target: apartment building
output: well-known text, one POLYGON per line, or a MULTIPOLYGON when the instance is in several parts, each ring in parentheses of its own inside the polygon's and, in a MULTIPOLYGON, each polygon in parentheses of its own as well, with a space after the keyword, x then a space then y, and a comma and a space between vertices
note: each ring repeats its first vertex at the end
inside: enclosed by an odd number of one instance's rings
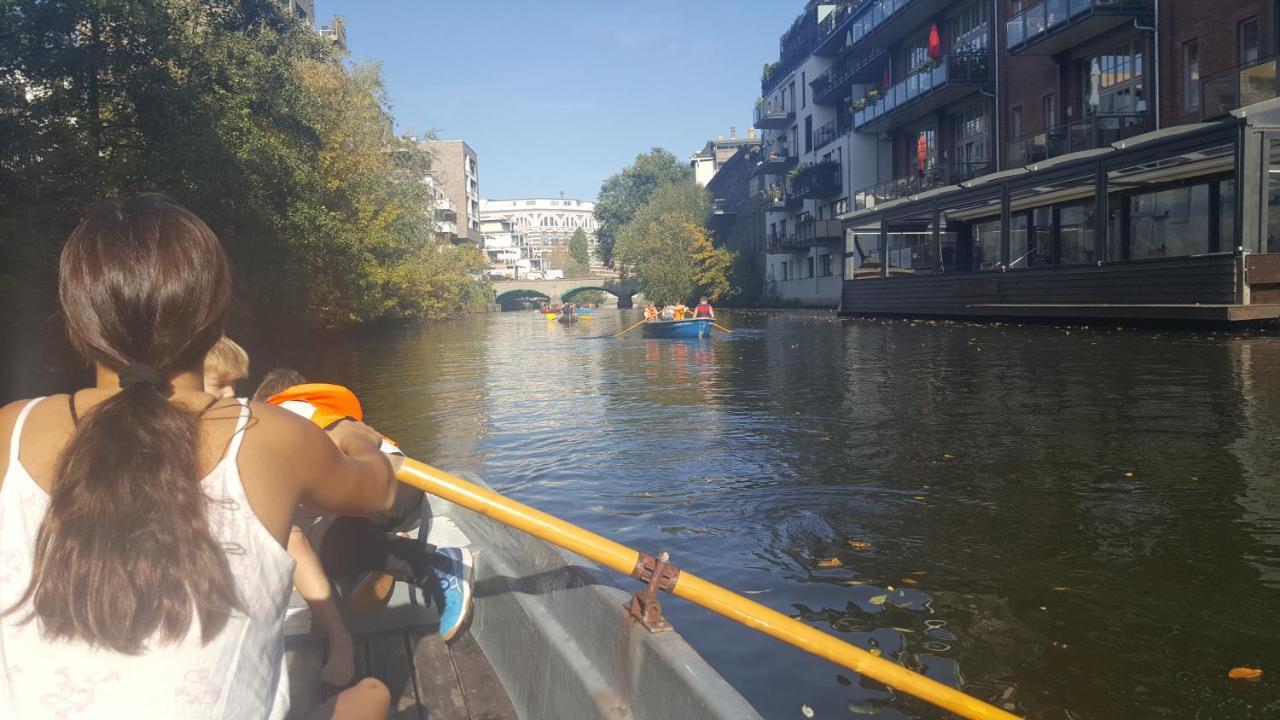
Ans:
MULTIPOLYGON (((765 68, 755 124, 765 132, 760 162, 766 208, 768 285, 777 298, 821 305, 829 301, 824 255, 836 255, 841 311, 851 314, 977 317, 1152 319, 1233 322, 1280 316, 1280 179, 1271 187, 1273 126, 1280 121, 1276 68, 1277 0, 836 0, 810 3, 781 39, 779 60, 765 68)), ((1280 134, 1274 163, 1280 168, 1280 134)))
POLYGON ((758 302, 764 292, 765 264, 767 250, 765 229, 764 176, 758 173, 761 155, 759 145, 740 146, 729 158, 722 162, 706 186, 712 200, 712 212, 708 224, 715 244, 729 249, 737 255, 735 263, 735 281, 741 293, 739 300, 751 303, 758 302))
POLYGON ((598 244, 594 202, 562 197, 555 198, 486 199, 481 202, 481 220, 500 220, 508 222, 525 240, 523 247, 535 270, 552 269, 553 256, 560 259, 568 256, 570 239, 580 228, 587 237, 591 270, 594 275, 606 272, 595 253, 598 244))
POLYGON ((449 199, 456 217, 457 238, 459 242, 469 242, 478 246, 482 245, 482 234, 480 230, 480 200, 478 174, 478 155, 465 141, 424 141, 419 144, 432 152, 431 174, 436 184, 449 199))
POLYGON ((754 128, 749 128, 745 137, 738 137, 736 127, 730 127, 729 137, 719 134, 715 140, 707 142, 703 149, 693 154, 690 160, 690 166, 694 171, 696 184, 706 188, 720 168, 732 158, 742 148, 758 148, 761 140, 756 134, 754 128))

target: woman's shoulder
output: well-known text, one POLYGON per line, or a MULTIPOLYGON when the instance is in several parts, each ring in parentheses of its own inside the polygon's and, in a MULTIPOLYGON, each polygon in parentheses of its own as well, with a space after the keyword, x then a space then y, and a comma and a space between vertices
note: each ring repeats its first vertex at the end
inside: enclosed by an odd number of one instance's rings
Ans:
POLYGON ((31 399, 19 399, 0 407, 0 457, 0 479, 7 472, 8 467, 12 434, 22 410, 34 400, 31 399))

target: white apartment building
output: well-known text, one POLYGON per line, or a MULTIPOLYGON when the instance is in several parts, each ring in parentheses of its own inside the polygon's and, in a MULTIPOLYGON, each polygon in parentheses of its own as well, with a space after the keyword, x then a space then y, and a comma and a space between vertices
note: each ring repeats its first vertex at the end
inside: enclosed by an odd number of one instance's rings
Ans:
POLYGON ((541 263, 555 247, 567 249, 571 238, 579 228, 585 232, 591 257, 592 271, 599 271, 600 265, 596 258, 597 230, 593 202, 560 197, 556 198, 486 199, 481 201, 479 215, 482 222, 489 220, 505 220, 524 238, 527 257, 532 261, 535 269, 548 269, 541 263))
MULTIPOLYGON (((852 132, 849 62, 837 63, 841 48, 836 37, 820 43, 822 25, 839 5, 812 3, 782 38, 780 58, 762 80, 763 97, 757 102, 754 125, 763 132, 760 171, 764 176, 766 216, 766 293, 777 300, 816 307, 837 307, 840 302, 844 265, 844 236, 839 215, 849 210, 852 193, 877 181, 877 166, 889 166, 888 151, 877 147, 876 137, 852 132), (832 86, 842 91, 825 91, 832 86)), ((853 95, 860 98, 864 86, 853 84, 853 95)))
POLYGON ((509 220, 497 218, 480 221, 480 229, 483 239, 483 251, 486 257, 488 274, 491 279, 520 279, 528 276, 532 264, 529 258, 524 257, 524 238, 513 227, 509 220))

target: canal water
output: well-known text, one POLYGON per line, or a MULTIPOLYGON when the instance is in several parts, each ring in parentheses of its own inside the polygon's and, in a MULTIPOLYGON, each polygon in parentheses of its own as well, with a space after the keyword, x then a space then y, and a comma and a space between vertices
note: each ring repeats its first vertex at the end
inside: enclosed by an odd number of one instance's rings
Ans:
MULTIPOLYGON (((742 313, 726 317, 734 333, 698 342, 608 337, 635 320, 634 313, 606 310, 574 327, 548 323, 532 312, 481 316, 406 330, 371 332, 329 343, 325 353, 302 347, 256 353, 259 362, 291 362, 315 377, 349 383, 360 391, 372 422, 420 457, 446 468, 476 472, 516 498, 642 550, 670 550, 675 563, 770 606, 1032 719, 1280 718, 1280 336, 1266 333, 1199 333, 854 320, 816 313, 742 313), (1264 669, 1262 682, 1228 681, 1227 672, 1238 665, 1264 669)), ((936 718, 944 714, 674 598, 664 604, 677 629, 768 718, 818 717, 936 718)))

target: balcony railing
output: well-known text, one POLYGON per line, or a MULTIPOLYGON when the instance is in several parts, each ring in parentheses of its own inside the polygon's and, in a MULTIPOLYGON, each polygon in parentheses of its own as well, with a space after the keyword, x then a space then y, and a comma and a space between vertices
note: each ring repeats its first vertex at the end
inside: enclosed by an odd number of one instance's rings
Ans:
POLYGON ((851 116, 844 114, 840 114, 815 130, 813 141, 815 151, 820 149, 849 133, 852 128, 851 116))
POLYGON ((1097 114, 1076 122, 1053 126, 1039 132, 1030 134, 1009 143, 1007 155, 1007 167, 1019 167, 1063 155, 1084 150, 1105 147, 1115 142, 1153 130, 1152 116, 1148 113, 1131 114, 1097 114))
POLYGON ((717 216, 732 215, 736 213, 736 209, 729 199, 723 198, 713 198, 711 205, 712 214, 717 216))
POLYGON ((875 79, 867 75, 876 63, 887 54, 886 50, 878 48, 868 50, 848 53, 810 83, 814 100, 818 104, 834 104, 845 97, 855 82, 875 79))
POLYGON ((816 199, 829 198, 842 192, 842 180, 841 163, 831 160, 811 164, 800 168, 796 175, 790 178, 790 195, 795 198, 806 199, 816 199))
POLYGON ((770 149, 762 154, 758 167, 759 172, 768 175, 781 175, 798 165, 798 157, 786 148, 784 148, 770 149))
POLYGON ((785 108, 781 103, 766 102, 762 100, 756 103, 754 118, 754 127, 761 129, 776 129, 785 127, 795 120, 794 110, 785 108))
POLYGON ((1202 81, 1201 98, 1202 119, 1208 120, 1220 117, 1236 109, 1277 97, 1280 80, 1277 71, 1277 56, 1272 56, 1205 77, 1202 81))
POLYGON ((782 212, 799 209, 803 206, 803 200, 799 198, 793 198, 787 190, 780 185, 774 185, 761 192, 762 204, 767 212, 782 212))
POLYGON ((860 129, 872 122, 892 113, 922 97, 927 95, 949 84, 961 84, 970 85, 988 83, 991 77, 990 51, 952 53, 930 67, 916 72, 891 87, 881 95, 872 99, 854 113, 854 129, 860 129))
POLYGON ((819 220, 811 217, 801 220, 796 226, 794 240, 796 244, 805 247, 827 242, 840 241, 843 237, 842 223, 838 220, 819 220))
POLYGON ((1011 49, 1032 45, 1067 27, 1085 16, 1093 13, 1114 15, 1143 14, 1151 11, 1151 0, 1045 0, 1039 4, 1024 10, 1006 21, 1006 48, 1011 49))
POLYGON ((808 247, 798 243, 794 234, 784 234, 776 231, 770 234, 767 243, 767 250, 770 252, 779 252, 789 250, 798 250, 808 247))
POLYGON ((855 192, 852 199, 855 210, 868 209, 889 201, 922 193, 936 188, 960 183, 993 172, 995 168, 994 163, 987 161, 975 161, 932 166, 920 173, 876 184, 855 192))

